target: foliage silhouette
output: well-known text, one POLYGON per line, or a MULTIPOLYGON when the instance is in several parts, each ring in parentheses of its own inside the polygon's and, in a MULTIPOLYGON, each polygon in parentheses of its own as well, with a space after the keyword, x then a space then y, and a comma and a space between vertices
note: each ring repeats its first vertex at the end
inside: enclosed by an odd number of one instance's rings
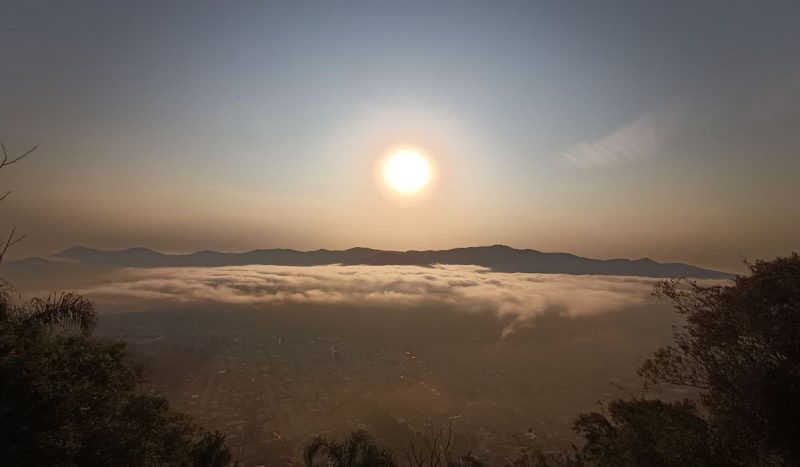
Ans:
POLYGON ((369 433, 363 430, 357 430, 350 434, 344 441, 318 436, 311 439, 304 448, 303 458, 306 466, 310 467, 317 466, 340 467, 392 467, 396 466, 393 454, 389 449, 376 442, 369 433))
POLYGON ((582 452, 588 463, 594 465, 652 465, 659 466, 708 465, 740 465, 745 466, 800 465, 800 376, 800 258, 795 252, 792 256, 749 264, 750 275, 737 277, 732 284, 703 285, 690 281, 669 280, 657 284, 654 295, 672 300, 677 311, 685 317, 685 325, 674 328, 674 344, 658 350, 653 357, 645 361, 638 373, 646 379, 646 388, 657 389, 665 386, 680 386, 699 392, 700 412, 689 402, 673 403, 635 399, 614 401, 609 407, 609 416, 598 413, 580 415, 575 428, 586 440, 582 452))
POLYGON ((0 465, 185 466, 226 466, 232 459, 221 434, 204 432, 194 425, 184 416, 171 410, 166 400, 148 391, 143 367, 133 362, 123 343, 92 338, 90 334, 97 319, 92 304, 78 295, 67 293, 33 300, 18 306, 14 302, 8 284, 0 282, 0 465))
POLYGON ((453 430, 453 420, 451 417, 446 426, 442 425, 435 429, 433 425, 428 425, 428 435, 413 432, 409 429, 408 438, 408 448, 403 453, 409 466, 418 467, 481 467, 485 465, 474 457, 471 452, 461 455, 455 454, 456 440, 453 430))
POLYGON ((679 466, 702 466, 725 465, 717 462, 709 447, 709 431, 706 421, 698 415, 695 405, 687 400, 669 403, 658 400, 634 399, 628 400, 614 400, 607 406, 607 414, 593 413, 580 415, 575 423, 575 431, 586 440, 580 456, 587 465, 610 466, 645 466, 656 467, 679 466))

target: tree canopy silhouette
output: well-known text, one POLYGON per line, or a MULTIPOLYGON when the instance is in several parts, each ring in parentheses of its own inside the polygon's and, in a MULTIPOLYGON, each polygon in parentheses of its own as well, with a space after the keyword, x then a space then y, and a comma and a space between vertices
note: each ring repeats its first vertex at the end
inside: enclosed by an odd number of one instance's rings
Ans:
POLYGON ((800 464, 800 338, 800 256, 796 252, 790 256, 769 261, 758 261, 749 266, 751 275, 737 277, 732 285, 702 286, 692 282, 687 285, 672 281, 662 282, 656 290, 657 295, 671 299, 679 313, 686 317, 686 325, 674 331, 675 343, 660 350, 642 366, 640 372, 651 385, 669 384, 697 388, 701 391, 701 401, 708 414, 716 446, 721 454, 746 464, 770 463, 776 459, 794 465, 800 464))
POLYGON ((396 466, 393 454, 390 450, 379 443, 367 432, 362 430, 356 430, 347 437, 343 442, 333 438, 327 438, 319 436, 312 438, 305 447, 303 454, 305 465, 309 467, 319 466, 332 467, 392 467, 396 466))
POLYGON ((606 412, 580 415, 574 427, 587 440, 582 450, 584 460, 591 465, 636 466, 734 465, 751 466, 800 465, 800 312, 800 257, 795 252, 792 256, 749 264, 750 274, 737 277, 732 283, 709 285, 677 280, 663 281, 656 286, 654 295, 671 300, 678 312, 685 317, 685 325, 674 327, 674 343, 657 351, 639 370, 648 388, 657 389, 666 386, 681 386, 699 393, 700 408, 689 402, 676 403, 638 399, 613 401, 606 412))
POLYGON ((687 467, 722 466, 727 464, 718 461, 709 448, 709 432, 707 422, 697 413, 695 405, 691 401, 670 402, 634 398, 630 400, 614 400, 606 408, 606 413, 592 413, 579 415, 574 424, 575 431, 586 441, 579 455, 574 463, 578 465, 630 467, 640 466, 657 467, 683 466, 687 467))
POLYGON ((30 466, 39 465, 146 466, 226 466, 232 459, 221 434, 202 431, 184 416, 171 410, 166 400, 147 389, 144 368, 133 361, 127 351, 124 343, 93 338, 90 334, 96 320, 93 303, 73 293, 56 294, 16 305, 7 283, 0 283, 0 465, 30 466))

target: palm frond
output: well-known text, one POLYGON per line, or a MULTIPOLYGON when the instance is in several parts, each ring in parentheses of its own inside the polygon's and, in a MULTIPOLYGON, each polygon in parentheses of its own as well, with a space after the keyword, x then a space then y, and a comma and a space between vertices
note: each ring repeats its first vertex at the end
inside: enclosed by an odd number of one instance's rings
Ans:
POLYGON ((304 464, 309 467, 317 465, 330 465, 339 466, 343 465, 341 451, 341 447, 336 439, 327 438, 320 436, 316 436, 307 443, 303 451, 304 464))
POLYGON ((53 292, 45 298, 35 298, 27 302, 22 308, 23 322, 29 325, 60 326, 78 326, 84 335, 90 334, 96 324, 97 318, 93 303, 79 295, 71 292, 59 293, 53 292))
POLYGON ((391 451, 378 443, 366 430, 355 430, 348 438, 345 443, 345 449, 348 466, 368 467, 391 467, 395 465, 393 455, 391 451))

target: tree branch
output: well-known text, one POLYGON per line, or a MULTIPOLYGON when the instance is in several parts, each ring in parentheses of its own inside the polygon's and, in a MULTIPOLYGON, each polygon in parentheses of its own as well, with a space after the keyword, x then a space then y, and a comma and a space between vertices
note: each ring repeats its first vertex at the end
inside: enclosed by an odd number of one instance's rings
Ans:
POLYGON ((0 168, 13 164, 19 161, 35 151, 39 146, 35 146, 23 154, 9 161, 9 157, 4 144, 0 143, 0 147, 2 150, 3 159, 0 163, 0 168))
POLYGON ((18 243, 25 238, 25 234, 15 238, 14 237, 16 230, 16 226, 13 226, 11 232, 5 242, 0 241, 0 245, 2 245, 2 249, 0 251, 0 263, 1 263, 8 249, 15 244, 18 243))
MULTIPOLYGON (((16 226, 14 226, 5 242, 0 241, 0 262, 1 264, 9 248, 24 239, 26 235, 22 235, 16 238, 14 237, 16 232, 16 226)), ((0 143, 0 150, 2 153, 2 160, 0 163, 0 169, 6 166, 16 163, 34 152, 39 146, 35 146, 26 152, 19 156, 10 160, 9 159, 8 153, 3 143, 0 143)), ((0 197, 0 202, 6 199, 10 195, 12 191, 10 190, 0 197)))

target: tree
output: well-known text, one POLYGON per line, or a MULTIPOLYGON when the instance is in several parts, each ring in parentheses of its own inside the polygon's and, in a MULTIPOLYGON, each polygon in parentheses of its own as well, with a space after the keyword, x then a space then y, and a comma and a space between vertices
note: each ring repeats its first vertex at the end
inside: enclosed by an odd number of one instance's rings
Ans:
POLYGON ((416 467, 481 467, 485 465, 469 452, 463 455, 455 455, 456 439, 453 429, 453 419, 451 418, 446 426, 440 424, 437 429, 432 425, 428 425, 428 435, 408 431, 408 448, 403 452, 409 466, 416 467))
MULTIPOLYGON (((397 465, 391 450, 374 440, 369 433, 363 430, 355 430, 344 441, 318 436, 311 439, 304 448, 304 461, 306 466, 355 467, 393 467, 397 465)), ((409 431, 409 448, 403 451, 407 465, 411 467, 481 467, 485 465, 469 453, 462 455, 454 454, 455 442, 451 421, 447 426, 428 427, 430 432, 426 435, 409 431)))
POLYGON ((697 413, 695 405, 687 400, 669 403, 658 400, 634 399, 628 400, 614 400, 607 406, 607 414, 593 413, 580 415, 574 424, 575 430, 585 441, 579 458, 589 465, 629 467, 643 466, 656 467, 726 465, 718 462, 709 448, 709 431, 705 420, 697 413))
POLYGON ((800 465, 800 367, 800 258, 796 253, 791 256, 749 265, 750 275, 737 277, 732 284, 702 285, 692 281, 674 280, 660 282, 653 291, 656 296, 670 299, 679 313, 685 317, 685 324, 674 328, 674 344, 658 350, 639 370, 648 388, 655 389, 668 385, 690 388, 699 393, 700 409, 690 402, 667 402, 634 398, 612 401, 606 413, 583 414, 576 420, 575 429, 586 441, 580 453, 588 465, 607 466, 705 466, 724 465, 761 466, 800 465))
POLYGON ((545 453, 540 447, 524 447, 521 451, 510 463, 506 464, 506 467, 585 467, 583 459, 579 453, 571 453, 566 451, 562 451, 553 453, 545 453))
POLYGON ((685 316, 687 324, 674 330, 674 345, 662 348, 642 366, 640 373, 651 386, 665 384, 696 388, 701 392, 701 403, 707 411, 716 450, 726 458, 741 465, 800 464, 800 333, 800 256, 796 252, 790 256, 769 261, 759 261, 749 266, 751 275, 737 277, 732 285, 716 285, 706 286, 691 282, 665 281, 657 286, 656 295, 671 299, 679 313, 685 316))
POLYGON ((97 319, 92 303, 75 294, 53 294, 45 299, 34 299, 21 305, 15 305, 8 285, 0 282, 0 465, 185 466, 226 466, 232 459, 221 434, 202 431, 184 416, 171 410, 166 400, 146 389, 145 369, 133 361, 127 351, 124 343, 93 338, 90 333, 97 319))
POLYGON ((304 448, 304 461, 306 466, 311 467, 316 466, 339 467, 395 467, 396 465, 393 454, 391 450, 375 441, 369 433, 363 430, 356 430, 347 437, 343 442, 333 438, 329 438, 318 436, 311 439, 304 448))

